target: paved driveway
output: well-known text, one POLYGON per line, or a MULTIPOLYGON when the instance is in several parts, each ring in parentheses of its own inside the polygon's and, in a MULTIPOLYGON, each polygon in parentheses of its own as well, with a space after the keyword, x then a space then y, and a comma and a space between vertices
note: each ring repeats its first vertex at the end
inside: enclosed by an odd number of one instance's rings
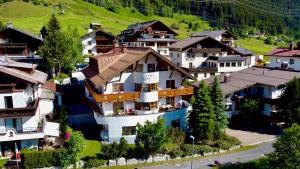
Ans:
MULTIPOLYGON (((231 162, 229 163, 245 162, 260 158, 261 157, 274 151, 274 149, 272 146, 273 142, 271 141, 272 142, 268 142, 260 144, 259 146, 254 149, 228 154, 210 157, 199 159, 194 159, 194 165, 193 169, 206 169, 212 168, 209 166, 213 165, 214 161, 219 160, 222 164, 231 162)), ((189 161, 174 161, 171 163, 161 165, 157 166, 151 166, 143 167, 140 169, 190 169, 191 167, 191 160, 187 160, 189 161)))
POLYGON ((256 132, 254 132, 239 130, 227 129, 226 132, 227 134, 235 137, 239 139, 242 143, 242 145, 251 145, 260 143, 276 139, 277 136, 276 135, 264 134, 256 132))

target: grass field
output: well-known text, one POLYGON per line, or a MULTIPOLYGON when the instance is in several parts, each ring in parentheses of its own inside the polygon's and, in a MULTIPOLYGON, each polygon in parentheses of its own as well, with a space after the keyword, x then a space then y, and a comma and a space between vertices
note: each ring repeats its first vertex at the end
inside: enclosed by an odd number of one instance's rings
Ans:
POLYGON ((178 23, 180 26, 178 30, 174 30, 181 35, 177 38, 186 38, 189 34, 187 30, 188 25, 184 23, 180 23, 180 21, 184 20, 195 23, 199 23, 200 27, 197 31, 206 30, 210 28, 208 23, 202 20, 199 17, 191 15, 184 15, 174 14, 173 18, 154 16, 145 16, 135 10, 135 11, 128 8, 122 8, 118 14, 114 13, 90 3, 79 0, 61 0, 58 2, 63 2, 66 6, 64 14, 60 14, 61 10, 57 7, 58 1, 52 0, 50 6, 38 5, 34 5, 34 4, 21 1, 14 1, 6 3, 0 5, 0 20, 4 22, 12 22, 15 27, 19 28, 38 34, 42 26, 46 24, 53 13, 58 15, 57 16, 64 30, 69 26, 72 27, 77 27, 81 35, 87 32, 87 28, 90 22, 100 22, 105 30, 111 32, 116 35, 120 33, 120 31, 126 29, 130 24, 157 19, 162 21, 169 26, 174 23, 178 23))
POLYGON ((269 52, 273 49, 279 46, 269 45, 265 44, 263 40, 259 40, 254 38, 247 38, 245 39, 240 39, 235 42, 240 46, 245 48, 257 54, 265 55, 265 54, 269 52))
POLYGON ((90 158, 97 157, 97 156, 101 151, 101 145, 100 141, 96 140, 86 140, 86 147, 81 156, 82 159, 86 158, 90 158))

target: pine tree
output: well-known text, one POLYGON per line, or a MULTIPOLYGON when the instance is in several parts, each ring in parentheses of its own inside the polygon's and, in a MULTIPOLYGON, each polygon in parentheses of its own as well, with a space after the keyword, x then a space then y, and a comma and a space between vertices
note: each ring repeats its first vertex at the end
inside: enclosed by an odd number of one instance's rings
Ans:
POLYGON ((228 119, 227 115, 225 111, 224 98, 223 93, 221 89, 219 80, 217 76, 215 76, 213 86, 212 84, 211 91, 211 99, 214 106, 214 113, 216 118, 215 127, 215 131, 214 133, 216 137, 218 137, 222 134, 224 133, 224 129, 226 129, 228 124, 228 119))
POLYGON ((214 107, 212 104, 209 92, 209 88, 206 85, 204 81, 201 81, 200 85, 198 90, 196 90, 194 95, 195 99, 193 103, 192 104, 193 109, 189 114, 188 121, 189 127, 190 127, 192 131, 192 135, 199 141, 204 140, 208 140, 213 138, 214 124, 215 119, 213 111, 214 107))
POLYGON ((53 14, 48 23, 47 26, 48 31, 52 33, 60 31, 61 26, 60 25, 57 19, 54 14, 53 14))

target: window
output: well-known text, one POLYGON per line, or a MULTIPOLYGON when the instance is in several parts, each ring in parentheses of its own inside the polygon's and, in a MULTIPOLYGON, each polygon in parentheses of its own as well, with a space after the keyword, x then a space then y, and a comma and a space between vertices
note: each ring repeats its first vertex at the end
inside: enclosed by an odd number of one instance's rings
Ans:
POLYGON ((137 72, 143 72, 143 64, 137 64, 136 71, 137 72))
POLYGON ((147 66, 148 68, 148 72, 155 72, 155 64, 149 64, 147 66))
POLYGON ((169 68, 168 64, 161 62, 160 63, 159 61, 158 66, 159 71, 168 71, 169 69, 169 68))
POLYGON ((113 111, 115 115, 120 115, 118 114, 124 112, 124 106, 123 102, 114 102, 113 105, 113 111))
POLYGON ((135 108, 138 110, 147 110, 145 111, 150 110, 157 109, 157 102, 150 102, 146 103, 140 102, 136 102, 135 104, 135 108))
POLYGON ((276 59, 276 63, 280 63, 281 61, 281 59, 277 58, 276 59))
POLYGON ((144 92, 148 92, 157 91, 158 88, 156 83, 152 84, 144 84, 142 88, 143 93, 144 92))
POLYGON ((242 62, 238 62, 238 67, 241 67, 242 66, 242 62))
POLYGON ((180 58, 180 53, 177 53, 177 57, 180 58))
POLYGON ((92 45, 92 41, 88 41, 88 45, 92 45))
POLYGON ((4 96, 5 106, 5 108, 13 108, 13 103, 12 96, 4 96))
POLYGON ((220 67, 224 67, 224 63, 220 63, 220 67))
POLYGON ((226 63, 226 67, 230 67, 230 63, 226 63))
POLYGON ((193 63, 191 62, 189 62, 189 67, 190 69, 193 68, 193 63))
POLYGON ((232 67, 236 67, 236 62, 232 62, 231 65, 232 67))
POLYGON ((293 65, 294 63, 294 59, 290 59, 289 62, 290 65, 293 65))
POLYGON ((175 98, 173 97, 166 97, 166 103, 167 105, 171 105, 174 106, 175 104, 175 98))
POLYGON ((208 77, 207 76, 207 73, 204 73, 204 78, 208 77))
POLYGON ((135 84, 135 91, 141 91, 142 89, 142 84, 136 83, 135 84))
POLYGON ((22 118, 11 118, 9 119, 5 119, 5 128, 8 129, 16 129, 18 133, 19 132, 22 132, 22 118))
POLYGON ((123 137, 125 135, 136 135, 136 126, 125 126, 123 127, 122 128, 122 133, 123 137))
POLYGON ((123 83, 117 83, 113 84, 113 92, 118 92, 123 91, 123 83))
POLYGON ((171 123, 171 127, 174 128, 179 128, 180 126, 180 119, 176 119, 178 120, 172 120, 171 123))
POLYGON ((208 54, 207 53, 203 53, 203 57, 208 57, 208 54))
POLYGON ((198 73, 194 73, 194 77, 197 78, 198 78, 198 73))
POLYGON ((133 72, 133 65, 129 66, 126 70, 127 73, 133 72))
POLYGON ((175 80, 166 80, 166 88, 175 89, 175 80))
POLYGON ((88 50, 88 54, 92 54, 92 50, 88 50))

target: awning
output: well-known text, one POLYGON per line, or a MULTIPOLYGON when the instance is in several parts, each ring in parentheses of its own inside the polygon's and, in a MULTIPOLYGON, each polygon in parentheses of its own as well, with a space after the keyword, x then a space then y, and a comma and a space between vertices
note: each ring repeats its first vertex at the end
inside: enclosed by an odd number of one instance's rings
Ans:
POLYGON ((47 136, 53 136, 58 137, 59 135, 59 123, 50 122, 46 122, 44 129, 44 134, 47 136))

